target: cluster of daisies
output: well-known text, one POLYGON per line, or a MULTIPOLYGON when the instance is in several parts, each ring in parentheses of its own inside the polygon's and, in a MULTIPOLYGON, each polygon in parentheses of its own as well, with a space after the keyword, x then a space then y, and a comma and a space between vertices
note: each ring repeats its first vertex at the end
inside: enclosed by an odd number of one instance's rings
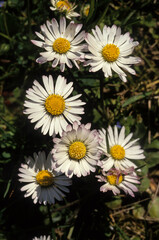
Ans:
MULTIPOLYGON (((60 75, 54 80, 52 75, 46 76, 42 76, 42 85, 35 79, 32 87, 26 91, 26 99, 24 104, 25 108, 24 113, 28 115, 30 122, 35 124, 35 129, 40 129, 43 136, 47 134, 53 138, 54 147, 46 157, 45 151, 34 153, 32 157, 26 157, 25 162, 19 169, 19 181, 26 184, 20 189, 25 192, 25 197, 31 197, 34 203, 47 204, 54 204, 56 200, 61 201, 69 191, 68 186, 71 186, 71 179, 74 175, 78 177, 86 176, 95 171, 99 168, 100 175, 96 175, 97 180, 103 183, 99 189, 103 192, 111 191, 115 194, 120 194, 120 190, 134 197, 134 192, 138 191, 136 185, 140 182, 135 170, 140 171, 132 160, 136 161, 145 158, 143 151, 137 141, 140 139, 131 140, 133 135, 132 133, 125 137, 125 127, 119 128, 109 126, 107 130, 103 129, 99 130, 91 130, 91 123, 81 124, 81 115, 85 113, 83 107, 86 103, 81 100, 81 94, 71 95, 74 89, 73 82, 69 82, 66 78, 60 75)), ((105 77, 112 77, 112 70, 117 73, 121 80, 125 82, 126 78, 125 70, 132 74, 136 73, 130 66, 139 62, 140 58, 130 56, 138 42, 134 41, 129 35, 129 33, 121 34, 121 28, 114 25, 112 27, 104 26, 102 31, 97 25, 92 31, 92 34, 81 31, 83 24, 77 24, 72 20, 67 26, 65 17, 61 17, 59 22, 54 18, 41 26, 41 32, 35 32, 41 40, 32 40, 32 43, 45 50, 40 55, 36 62, 42 64, 51 61, 53 68, 60 66, 60 71, 63 72, 66 66, 71 69, 74 64, 78 69, 81 62, 86 66, 91 65, 89 72, 95 72, 102 69, 105 77)), ((61 12, 65 12, 68 19, 79 16, 80 15, 73 10, 77 7, 66 1, 51 0, 52 5, 51 10, 58 10, 61 12)))
MULTIPOLYGON (((121 80, 125 82, 127 81, 126 74, 123 70, 125 70, 134 75, 137 73, 131 68, 131 64, 135 64, 140 62, 140 58, 136 57, 130 56, 135 48, 139 43, 131 38, 128 32, 123 35, 121 32, 121 28, 114 25, 112 27, 104 26, 102 31, 97 25, 92 31, 92 34, 81 31, 82 27, 82 24, 76 24, 73 20, 67 26, 65 17, 61 17, 59 22, 54 18, 50 21, 48 21, 41 26, 41 33, 35 32, 37 36, 40 40, 32 40, 32 43, 41 48, 45 50, 40 53, 40 57, 36 59, 37 63, 43 64, 51 60, 53 69, 58 66, 56 65, 60 65, 60 71, 64 72, 66 64, 68 68, 72 68, 74 64, 79 70, 79 64, 77 63, 83 62, 83 66, 91 66, 89 70, 91 72, 96 72, 102 69, 105 77, 112 77, 112 71, 118 74, 121 80)), ((75 6, 70 5, 68 1, 62 1, 52 0, 53 7, 50 8, 53 10, 58 9, 61 11, 67 11, 68 15, 65 16, 69 17, 77 15, 73 10, 75 6)))

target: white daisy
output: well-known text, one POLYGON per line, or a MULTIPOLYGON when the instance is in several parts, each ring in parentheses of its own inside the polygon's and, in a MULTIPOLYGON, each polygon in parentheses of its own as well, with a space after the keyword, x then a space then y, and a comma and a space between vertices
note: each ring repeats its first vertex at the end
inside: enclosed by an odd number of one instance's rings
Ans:
POLYGON ((61 0, 51 0, 51 4, 54 6, 49 8, 53 11, 59 10, 57 11, 61 12, 65 12, 66 16, 66 18, 71 19, 71 17, 77 17, 81 15, 74 11, 74 10, 77 6, 77 4, 76 6, 74 2, 73 4, 67 0, 59 1, 61 0))
POLYGON ((110 169, 114 166, 116 169, 120 169, 124 170, 126 168, 132 167, 137 168, 137 166, 132 162, 129 160, 136 160, 143 159, 146 157, 143 155, 143 151, 140 146, 141 145, 136 145, 136 142, 140 139, 136 139, 132 141, 129 140, 132 138, 133 134, 131 132, 126 138, 125 135, 125 129, 124 125, 121 129, 119 135, 118 132, 117 126, 114 127, 114 133, 111 127, 109 125, 108 129, 108 133, 107 135, 105 129, 103 129, 99 131, 100 135, 100 139, 104 139, 103 140, 99 142, 99 148, 103 153, 106 157, 106 158, 99 162, 99 164, 102 168, 104 171, 108 171, 110 169), (108 138, 108 146, 107 143, 106 138, 108 138))
POLYGON ((91 72, 95 72, 101 69, 104 73, 105 77, 111 77, 112 75, 112 70, 118 74, 122 81, 126 82, 127 81, 125 72, 121 69, 123 69, 134 75, 137 73, 131 68, 131 64, 135 64, 140 62, 140 58, 136 57, 129 56, 133 52, 135 45, 136 47, 139 43, 137 41, 133 41, 133 39, 129 37, 129 32, 123 35, 121 33, 121 28, 114 25, 110 28, 105 25, 102 32, 98 26, 96 26, 95 31, 93 28, 92 32, 94 36, 88 33, 86 35, 86 39, 85 39, 88 44, 88 48, 91 53, 92 54, 86 54, 85 58, 90 59, 85 64, 85 66, 89 65, 91 66, 90 71, 91 72))
POLYGON ((72 62, 74 63, 77 68, 79 68, 77 61, 83 61, 84 59, 84 55, 82 51, 84 49, 85 49, 86 44, 79 44, 84 40, 85 36, 85 30, 80 33, 79 33, 82 27, 82 24, 75 24, 72 20, 66 28, 66 20, 63 16, 60 19, 60 23, 59 25, 54 17, 51 22, 47 21, 45 26, 45 24, 41 25, 41 30, 42 34, 37 32, 35 32, 37 36, 41 39, 41 41, 33 40, 32 39, 32 43, 39 47, 43 48, 47 51, 40 53, 41 57, 40 57, 35 61, 37 62, 41 64, 42 64, 48 61, 53 61, 52 63, 52 67, 55 68, 59 63, 60 65, 60 70, 63 72, 65 69, 65 64, 70 68, 72 68, 72 62))
POLYGON ((72 93, 73 89, 73 82, 67 83, 65 78, 59 75, 55 85, 51 74, 49 77, 45 76, 42 77, 44 86, 44 89, 35 79, 33 87, 26 91, 26 97, 29 99, 25 101, 24 105, 27 109, 23 113, 29 115, 28 117, 32 123, 36 122, 35 129, 42 127, 41 131, 44 135, 48 133, 51 137, 54 134, 61 134, 64 129, 65 131, 69 121, 71 124, 75 121, 80 121, 82 118, 77 115, 84 114, 84 110, 81 106, 85 104, 85 103, 79 100, 80 94, 67 98, 72 93))
POLYGON ((78 177, 85 176, 91 173, 90 172, 90 171, 94 172, 96 168, 97 162, 99 158, 98 151, 98 133, 96 130, 90 131, 91 124, 82 125, 78 125, 78 123, 74 121, 73 126, 69 125, 67 127, 66 132, 63 132, 63 134, 61 138, 54 138, 54 140, 53 140, 55 144, 54 148, 52 152, 54 157, 55 163, 55 169, 56 171, 60 171, 70 178, 74 175, 78 177))
MULTIPOLYGON (((40 236, 40 238, 34 237, 33 240, 51 240, 51 237, 49 235, 48 237, 44 236, 40 236)), ((53 240, 53 239, 52 238, 52 240, 53 240)))
POLYGON ((26 158, 26 164, 21 164, 21 167, 19 168, 19 172, 21 172, 17 175, 20 177, 19 181, 25 183, 25 187, 24 185, 21 189, 21 191, 26 191, 24 197, 28 197, 31 196, 35 205, 38 201, 40 204, 42 203, 46 205, 47 203, 52 204, 54 204, 56 199, 59 201, 63 200, 63 198, 66 195, 62 192, 69 192, 68 188, 65 186, 67 186, 71 185, 71 181, 65 175, 61 175, 61 173, 59 172, 54 171, 52 167, 53 165, 53 159, 51 154, 49 153, 46 159, 45 152, 39 152, 38 154, 34 153, 33 158, 29 156, 29 157, 26 158))
POLYGON ((137 177, 135 172, 135 174, 134 175, 133 169, 129 168, 130 169, 125 169, 125 171, 115 169, 111 168, 107 173, 103 171, 102 170, 102 175, 98 175, 95 177, 97 177, 99 182, 105 182, 105 184, 100 187, 100 191, 105 192, 106 192, 109 190, 111 190, 112 191, 114 195, 116 195, 120 194, 120 189, 122 189, 125 193, 131 195, 132 197, 136 196, 133 193, 138 191, 138 188, 132 183, 139 184, 140 184, 138 175, 137 177))

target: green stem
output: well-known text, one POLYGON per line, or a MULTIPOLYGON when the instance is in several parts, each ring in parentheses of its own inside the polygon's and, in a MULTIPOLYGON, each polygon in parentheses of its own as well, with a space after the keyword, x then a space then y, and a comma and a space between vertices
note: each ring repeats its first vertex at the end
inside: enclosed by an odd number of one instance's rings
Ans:
POLYGON ((9 37, 10 37, 8 28, 6 18, 5 11, 4 13, 4 23, 6 32, 9 37))
POLYGON ((108 4, 104 11, 102 15, 96 24, 97 25, 99 25, 101 23, 105 16, 107 12, 109 7, 109 2, 111 1, 108 1, 107 5, 108 4))
POLYGON ((51 213, 50 205, 48 203, 47 206, 48 214, 49 218, 51 227, 53 227, 53 223, 51 213))
MULTIPOLYGON (((7 35, 6 35, 2 33, 0 33, 0 35, 8 39, 10 42, 11 47, 13 47, 12 40, 12 38, 10 36, 7 24, 6 15, 4 9, 3 12, 3 16, 4 24, 6 32, 7 35)), ((3 9, 3 8, 2 7, 2 9, 3 9)))
POLYGON ((104 113, 104 103, 103 90, 104 85, 103 78, 102 76, 100 79, 100 95, 101 107, 104 113))
POLYGON ((9 40, 9 41, 13 40, 8 36, 6 34, 0 33, 0 37, 1 36, 9 40))
POLYGON ((4 118, 0 116, 0 118, 7 126, 10 130, 14 133, 16 129, 13 125, 9 124, 8 121, 7 122, 4 118))
POLYGON ((28 0, 27 3, 27 9, 28 21, 29 35, 30 39, 31 37, 31 24, 30 11, 30 1, 28 0))

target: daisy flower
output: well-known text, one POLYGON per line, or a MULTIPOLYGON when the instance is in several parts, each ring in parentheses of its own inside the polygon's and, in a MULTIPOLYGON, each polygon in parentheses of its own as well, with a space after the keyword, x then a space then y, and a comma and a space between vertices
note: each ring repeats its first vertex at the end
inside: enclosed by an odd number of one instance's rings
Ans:
POLYGON ((139 177, 135 175, 132 168, 126 169, 124 170, 126 171, 119 170, 112 168, 107 173, 103 171, 102 170, 102 175, 98 175, 95 177, 97 177, 99 182, 104 182, 104 186, 103 184, 100 188, 100 191, 105 192, 106 192, 109 190, 111 190, 112 191, 114 195, 116 195, 120 194, 120 189, 122 189, 125 193, 130 195, 133 197, 135 197, 134 192, 138 192, 138 188, 133 184, 140 184, 139 180, 139 177))
POLYGON ((114 132, 110 125, 108 128, 108 132, 107 137, 105 129, 103 129, 99 131, 100 139, 104 139, 103 140, 99 142, 99 148, 103 153, 106 157, 106 158, 99 162, 99 164, 102 168, 104 171, 108 171, 110 169, 114 166, 116 169, 120 169, 124 170, 126 168, 132 167, 137 168, 137 166, 132 162, 129 160, 134 160, 143 159, 146 157, 143 155, 143 151, 140 146, 141 145, 136 145, 136 142, 140 139, 137 139, 130 141, 133 135, 131 132, 126 138, 125 135, 125 127, 123 126, 118 134, 118 130, 116 125, 114 128, 114 132), (108 147, 106 141, 106 137, 108 138, 108 147), (108 150, 109 147, 109 152, 108 150))
POLYGON ((61 0, 51 0, 51 3, 53 7, 50 7, 51 10, 54 11, 58 10, 60 12, 65 12, 66 16, 66 18, 71 19, 71 17, 77 17, 81 15, 74 11, 74 10, 77 6, 77 4, 76 6, 74 2, 73 4, 67 0, 59 1, 61 0))
POLYGON ((91 60, 86 61, 85 66, 89 65, 91 66, 90 71, 91 72, 95 72, 101 69, 104 73, 105 77, 111 77, 112 75, 112 70, 118 74, 121 80, 125 82, 127 81, 125 72, 121 69, 123 69, 134 75, 137 73, 131 68, 131 64, 136 64, 140 62, 140 58, 136 57, 128 56, 131 55, 133 51, 135 46, 139 44, 137 41, 133 41, 128 32, 123 35, 121 33, 121 28, 114 25, 112 27, 108 27, 105 25, 102 32, 98 26, 97 25, 94 31, 94 29, 92 30, 93 36, 91 34, 87 33, 85 39, 88 44, 88 48, 91 53, 92 54, 86 54, 86 58, 91 60))
POLYGON ((74 126, 68 125, 66 130, 63 134, 61 138, 54 138, 54 144, 55 142, 54 148, 52 152, 54 157, 55 162, 55 166, 54 166, 56 171, 60 171, 70 178, 74 175, 78 177, 85 176, 90 174, 90 171, 95 172, 96 167, 98 159, 99 159, 98 150, 98 133, 96 130, 90 131, 91 124, 89 123, 85 125, 80 125, 76 122, 74 122, 73 125, 74 126))
POLYGON ((32 40, 32 43, 39 47, 44 48, 45 51, 40 53, 41 57, 40 57, 35 61, 38 63, 42 64, 48 61, 52 61, 52 67, 55 68, 59 63, 60 65, 60 70, 63 72, 65 69, 65 64, 70 68, 72 68, 72 64, 73 62, 78 69, 79 67, 76 61, 83 61, 84 59, 84 55, 82 51, 86 46, 86 44, 79 44, 84 40, 85 36, 85 30, 80 33, 79 33, 82 27, 82 24, 75 24, 72 20, 66 28, 66 20, 63 16, 60 19, 60 23, 59 25, 55 18, 53 18, 51 22, 47 21, 45 26, 45 24, 44 23, 41 27, 41 33, 37 32, 35 32, 37 36, 41 39, 40 41, 34 40, 32 40))
POLYGON ((84 114, 84 110, 81 106, 86 104, 80 100, 79 101, 80 94, 67 98, 72 93, 73 89, 73 82, 67 83, 65 78, 59 75, 55 85, 53 79, 50 74, 49 77, 45 76, 42 77, 44 86, 43 88, 36 80, 33 83, 33 87, 26 91, 26 97, 29 99, 25 101, 24 105, 26 109, 23 114, 27 114, 32 123, 36 122, 35 129, 42 127, 41 131, 44 135, 48 133, 51 137, 54 134, 61 134, 64 129, 65 131, 68 124, 68 122, 72 123, 75 121, 80 121, 82 118, 77 115, 84 114))
POLYGON ((66 195, 62 192, 69 192, 68 188, 65 186, 67 186, 71 185, 71 181, 65 175, 61 175, 61 173, 57 172, 52 169, 53 163, 53 159, 51 154, 50 152, 46 158, 45 152, 39 152, 38 154, 34 153, 33 158, 29 156, 30 157, 26 157, 26 164, 21 164, 21 168, 20 166, 19 171, 20 173, 17 175, 20 177, 19 181, 25 183, 25 187, 24 185, 21 189, 21 191, 26 191, 24 197, 28 197, 31 196, 35 205, 38 201, 40 204, 42 203, 46 205, 47 203, 52 204, 54 204, 56 199, 59 201, 63 200, 63 198, 66 195))
MULTIPOLYGON (((35 237, 35 238, 32 239, 34 240, 51 240, 51 237, 49 235, 48 237, 44 236, 40 236, 40 238, 35 237)), ((53 240, 53 239, 52 238, 52 240, 53 240)))

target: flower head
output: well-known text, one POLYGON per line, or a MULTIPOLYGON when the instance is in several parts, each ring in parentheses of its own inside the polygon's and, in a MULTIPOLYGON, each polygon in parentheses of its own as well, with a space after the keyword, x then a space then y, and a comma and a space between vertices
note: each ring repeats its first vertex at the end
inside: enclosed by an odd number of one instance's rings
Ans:
POLYGON ((85 5, 83 9, 83 13, 86 18, 89 14, 90 8, 90 4, 89 3, 85 5))
POLYGON ((41 57, 39 57, 36 61, 41 64, 42 64, 48 61, 53 61, 52 63, 52 67, 55 68, 59 63, 60 65, 60 70, 63 72, 65 69, 65 64, 70 68, 72 68, 72 62, 74 63, 77 68, 79 68, 77 61, 83 61, 84 59, 84 55, 82 51, 85 47, 87 45, 83 44, 79 44, 84 40, 85 34, 84 30, 80 33, 79 33, 82 27, 82 24, 75 24, 72 20, 66 28, 66 20, 63 16, 60 19, 60 23, 59 25, 55 18, 53 18, 51 22, 47 21, 45 26, 45 24, 41 25, 41 30, 42 34, 37 32, 35 32, 37 36, 41 39, 41 41, 33 40, 32 39, 32 43, 39 47, 43 48, 47 51, 40 53, 41 57))
POLYGON ((107 135, 108 139, 109 151, 108 152, 108 147, 106 141, 106 131, 103 129, 99 131, 100 133, 100 139, 104 139, 99 143, 99 148, 103 153, 106 156, 99 164, 102 168, 104 171, 108 171, 110 169, 114 166, 116 169, 120 169, 124 170, 126 168, 132 167, 137 168, 137 166, 131 161, 129 160, 133 160, 144 159, 145 157, 143 151, 140 146, 135 144, 139 139, 134 139, 136 140, 130 141, 133 135, 131 132, 126 138, 125 135, 125 127, 123 126, 120 131, 120 133, 118 133, 118 131, 117 126, 114 127, 114 131, 109 125, 108 129, 108 133, 107 135))
POLYGON ((84 113, 84 109, 80 106, 86 104, 80 100, 79 101, 80 94, 74 96, 69 98, 68 97, 73 90, 73 82, 67 83, 65 78, 59 75, 55 85, 53 79, 50 74, 49 77, 45 76, 42 77, 44 86, 44 88, 35 80, 32 88, 26 91, 26 97, 29 99, 25 101, 24 105, 26 109, 23 114, 29 114, 28 118, 31 119, 31 122, 36 122, 35 129, 42 127, 41 131, 44 135, 48 133, 51 137, 54 134, 61 134, 64 129, 65 131, 68 124, 68 122, 72 123, 75 121, 80 121, 81 117, 77 116, 84 113))
POLYGON ((96 130, 90 131, 91 124, 81 125, 74 121, 73 126, 69 125, 68 125, 66 130, 62 135, 61 139, 57 138, 54 139, 55 144, 54 148, 52 152, 54 157, 55 163, 55 169, 56 171, 60 171, 66 174, 66 176, 70 177, 71 178, 74 174, 78 177, 85 176, 91 173, 90 172, 90 171, 94 172, 96 168, 97 162, 99 158, 98 153, 98 134, 96 130))
POLYGON ((93 28, 92 32, 94 36, 88 33, 87 32, 86 39, 85 39, 88 44, 88 48, 91 53, 92 54, 88 54, 84 57, 91 60, 88 60, 85 64, 85 66, 89 65, 91 66, 90 70, 91 72, 95 72, 101 69, 104 73, 105 77, 113 76, 112 75, 112 70, 118 74, 122 81, 126 82, 127 81, 125 72, 121 69, 123 69, 134 75, 136 74, 134 70, 131 67, 132 64, 135 64, 140 62, 140 58, 136 57, 129 56, 133 52, 135 45, 136 47, 139 43, 131 38, 130 39, 129 33, 123 34, 122 36, 120 27, 118 27, 114 25, 112 27, 108 27, 105 25, 102 32, 98 26, 96 26, 95 31, 93 28))
MULTIPOLYGON (((49 235, 48 237, 44 236, 40 236, 40 238, 34 237, 33 240, 51 240, 51 237, 49 235)), ((53 239, 52 238, 52 240, 53 240, 53 239)))
POLYGON ((69 192, 68 188, 65 186, 67 186, 71 185, 71 181, 64 175, 63 175, 59 172, 54 171, 52 167, 53 165, 53 159, 51 154, 49 153, 47 157, 46 158, 45 152, 39 152, 38 154, 34 153, 33 158, 29 156, 30 157, 26 157, 26 164, 21 164, 21 168, 20 166, 19 171, 20 173, 17 175, 20 177, 19 181, 25 183, 25 187, 24 185, 21 189, 21 191, 26 191, 24 197, 27 197, 32 196, 32 198, 35 205, 37 202, 45 204, 49 203, 50 204, 54 204, 56 199, 59 201, 63 200, 63 198, 66 195, 62 192, 69 192))
POLYGON ((125 169, 123 172, 123 170, 119 170, 112 168, 107 173, 103 171, 102 170, 102 175, 98 175, 95 177, 97 177, 99 182, 105 182, 105 184, 100 187, 100 191, 105 192, 106 192, 109 190, 111 190, 112 191, 114 195, 120 194, 120 189, 122 189, 125 193, 131 195, 133 198, 134 196, 134 192, 137 192, 138 190, 136 186, 132 183, 140 184, 139 179, 136 175, 136 172, 134 175, 134 169, 132 168, 125 169))
POLYGON ((50 9, 53 11, 57 11, 56 10, 60 12, 64 12, 66 14, 66 18, 71 19, 71 17, 77 17, 81 15, 76 12, 73 10, 77 7, 73 2, 73 4, 67 0, 59 1, 61 0, 51 0, 52 7, 51 5, 50 9))

